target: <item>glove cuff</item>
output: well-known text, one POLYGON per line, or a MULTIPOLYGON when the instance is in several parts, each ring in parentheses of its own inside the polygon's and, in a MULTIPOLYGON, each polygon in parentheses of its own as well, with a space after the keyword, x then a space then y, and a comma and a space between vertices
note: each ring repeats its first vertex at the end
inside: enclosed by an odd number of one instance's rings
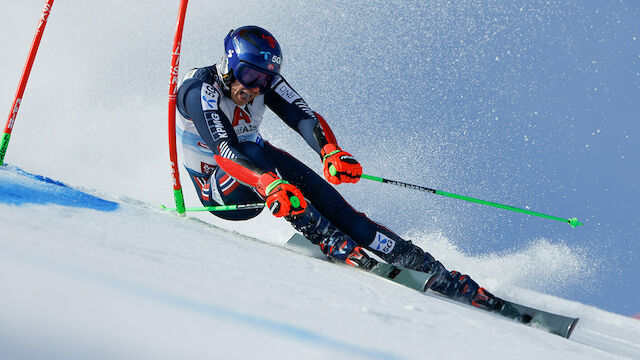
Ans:
POLYGON ((265 195, 267 195, 268 196, 278 185, 283 184, 290 184, 286 181, 281 179, 276 179, 278 180, 275 180, 268 185, 265 190, 265 195))
POLYGON ((324 146, 321 151, 321 155, 323 159, 323 160, 332 155, 338 152, 342 151, 340 147, 335 144, 331 143, 329 143, 324 146))
POLYGON ((273 173, 271 172, 266 172, 261 175, 259 179, 256 187, 259 193, 265 197, 269 195, 273 189, 279 185, 287 182, 283 180, 273 173))

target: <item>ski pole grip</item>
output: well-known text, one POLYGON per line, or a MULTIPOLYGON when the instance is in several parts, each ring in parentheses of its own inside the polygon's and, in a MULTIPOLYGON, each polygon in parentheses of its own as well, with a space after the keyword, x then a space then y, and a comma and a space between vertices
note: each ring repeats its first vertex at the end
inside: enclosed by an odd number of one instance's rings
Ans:
POLYGON ((290 202, 294 209, 300 207, 301 203, 299 198, 296 196, 291 196, 289 199, 290 202))
POLYGON ((329 167, 329 172, 332 176, 336 176, 337 172, 337 171, 334 165, 332 163, 329 167))

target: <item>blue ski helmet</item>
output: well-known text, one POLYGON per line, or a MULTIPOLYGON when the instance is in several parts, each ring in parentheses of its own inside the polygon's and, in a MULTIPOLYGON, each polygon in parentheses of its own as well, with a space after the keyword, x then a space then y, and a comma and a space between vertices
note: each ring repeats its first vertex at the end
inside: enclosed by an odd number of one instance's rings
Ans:
POLYGON ((245 26, 230 31, 224 40, 225 50, 226 70, 223 63, 223 79, 228 87, 234 80, 238 80, 241 84, 247 88, 253 88, 258 87, 261 93, 270 87, 273 79, 279 75, 282 59, 282 55, 280 47, 275 38, 266 30, 257 26, 245 26))

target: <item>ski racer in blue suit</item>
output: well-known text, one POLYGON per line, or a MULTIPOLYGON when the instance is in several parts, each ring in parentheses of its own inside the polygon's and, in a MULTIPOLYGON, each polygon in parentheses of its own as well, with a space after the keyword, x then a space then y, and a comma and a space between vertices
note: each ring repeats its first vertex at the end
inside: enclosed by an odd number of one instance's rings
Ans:
MULTIPOLYGON (((454 271, 450 272, 428 253, 352 208, 334 187, 297 159, 263 139, 258 131, 267 107, 298 133, 322 160, 324 177, 332 184, 357 183, 362 173, 362 167, 351 154, 341 149, 326 121, 311 109, 279 72, 283 59, 279 44, 270 32, 256 26, 244 26, 229 32, 224 41, 225 53, 221 61, 214 65, 189 70, 178 89, 177 100, 178 109, 183 118, 181 133, 185 165, 202 203, 207 206, 264 202, 276 217, 283 217, 328 255, 354 266, 367 267, 373 261, 361 248, 369 250, 389 263, 420 271, 435 272, 429 285, 431 289, 452 298, 487 309, 499 308, 501 302, 469 277, 454 271)), ((245 220, 257 216, 262 209, 247 209, 227 212, 211 212, 216 216, 230 220, 245 220)))

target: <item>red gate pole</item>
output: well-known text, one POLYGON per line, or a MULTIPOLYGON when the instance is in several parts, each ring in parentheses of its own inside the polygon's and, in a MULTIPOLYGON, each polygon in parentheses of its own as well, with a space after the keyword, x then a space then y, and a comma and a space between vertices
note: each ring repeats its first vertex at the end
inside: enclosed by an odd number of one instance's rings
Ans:
POLYGON ((39 46, 54 0, 46 0, 36 31, 31 47, 28 58, 23 71, 17 92, 10 110, 7 122, 5 126, 4 131, 0 145, 0 166, 4 165, 4 157, 5 157, 12 131, 22 99, 28 80, 39 46))
POLYGON ((179 11, 175 32, 170 73, 170 82, 168 108, 168 123, 169 145, 169 151, 173 184, 174 197, 176 205, 176 209, 179 214, 184 215, 185 211, 184 199, 180 182, 179 173, 176 144, 176 101, 181 45, 185 15, 188 3, 188 0, 180 0, 179 11))

